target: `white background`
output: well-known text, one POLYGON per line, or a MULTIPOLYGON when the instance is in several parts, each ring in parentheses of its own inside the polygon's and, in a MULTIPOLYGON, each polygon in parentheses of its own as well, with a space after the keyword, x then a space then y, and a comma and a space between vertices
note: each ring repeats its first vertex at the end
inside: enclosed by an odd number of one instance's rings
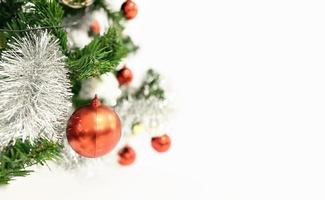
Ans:
POLYGON ((325 94, 325 28, 325 2, 320 0, 229 0, 225 1, 211 0, 137 0, 140 9, 138 17, 129 24, 128 30, 134 39, 141 47, 141 51, 128 62, 137 77, 141 76, 145 68, 154 66, 165 76, 170 90, 174 96, 176 112, 168 130, 173 140, 172 150, 162 155, 153 152, 147 140, 137 143, 138 161, 130 168, 123 168, 113 165, 102 171, 92 172, 96 175, 89 176, 84 173, 74 174, 61 170, 42 168, 28 177, 17 180, 8 186, 0 189, 0 200, 26 199, 41 200, 63 200, 110 199, 114 200, 139 199, 143 200, 190 199, 240 200, 245 199, 252 200, 325 199, 325 94))

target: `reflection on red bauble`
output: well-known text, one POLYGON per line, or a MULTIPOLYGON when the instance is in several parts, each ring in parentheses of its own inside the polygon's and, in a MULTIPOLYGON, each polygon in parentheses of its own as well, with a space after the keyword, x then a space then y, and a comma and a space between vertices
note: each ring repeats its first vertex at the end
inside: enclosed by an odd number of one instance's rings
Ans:
POLYGON ((120 85, 127 85, 131 83, 129 82, 131 82, 133 78, 133 74, 131 70, 129 68, 125 67, 122 68, 122 69, 117 72, 117 79, 120 85))
POLYGON ((151 144, 154 149, 158 152, 165 152, 169 149, 171 145, 171 141, 170 137, 166 134, 161 136, 155 137, 153 137, 151 141, 151 144))
POLYGON ((76 152, 82 156, 92 158, 103 156, 112 150, 116 146, 120 139, 121 135, 121 123, 119 118, 117 114, 110 108, 101 104, 100 100, 96 97, 92 101, 89 106, 82 107, 78 109, 73 113, 68 122, 67 131, 67 137, 68 141, 71 146, 76 152))
POLYGON ((131 19, 135 18, 137 16, 138 10, 136 3, 135 4, 132 0, 128 0, 122 4, 121 10, 122 10, 125 17, 130 20, 131 19))
POLYGON ((136 157, 136 154, 133 148, 128 145, 127 145, 121 149, 118 153, 119 159, 119 161, 118 161, 120 165, 126 166, 131 164, 135 161, 136 157))

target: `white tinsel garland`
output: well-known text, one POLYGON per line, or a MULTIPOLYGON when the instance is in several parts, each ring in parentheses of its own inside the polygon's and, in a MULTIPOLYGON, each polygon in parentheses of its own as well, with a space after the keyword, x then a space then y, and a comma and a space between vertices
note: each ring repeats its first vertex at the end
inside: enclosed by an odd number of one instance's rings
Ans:
POLYGON ((9 50, 2 52, 0 64, 0 92, 1 96, 0 101, 0 148, 4 147, 10 142, 20 138, 24 139, 28 138, 32 142, 41 136, 51 139, 61 138, 65 128, 71 104, 71 94, 70 90, 71 86, 68 77, 68 71, 65 67, 65 58, 60 49, 57 39, 46 31, 28 32, 25 37, 17 38, 13 39, 13 43, 8 44, 9 50))

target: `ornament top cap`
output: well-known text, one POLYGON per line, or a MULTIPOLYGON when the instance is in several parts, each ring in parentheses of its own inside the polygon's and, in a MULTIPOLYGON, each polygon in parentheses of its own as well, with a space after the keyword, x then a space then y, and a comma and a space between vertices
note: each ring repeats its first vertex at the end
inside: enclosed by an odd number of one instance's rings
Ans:
POLYGON ((99 100, 97 95, 94 95, 96 96, 92 99, 91 103, 91 107, 95 109, 101 106, 101 104, 100 100, 99 100))

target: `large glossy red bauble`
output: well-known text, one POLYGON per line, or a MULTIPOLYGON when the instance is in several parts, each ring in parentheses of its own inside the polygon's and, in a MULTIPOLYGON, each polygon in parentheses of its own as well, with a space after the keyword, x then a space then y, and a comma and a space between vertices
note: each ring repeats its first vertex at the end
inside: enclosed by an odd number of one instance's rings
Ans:
POLYGON ((116 146, 120 139, 121 135, 121 123, 119 118, 117 114, 110 108, 101 104, 101 103, 97 97, 95 97, 89 106, 82 107, 78 109, 73 113, 68 122, 67 131, 67 137, 68 141, 71 146, 76 152, 82 156, 92 158, 103 156, 112 150, 116 146))
POLYGON ((153 137, 151 141, 152 147, 158 152, 165 152, 169 149, 171 145, 171 141, 170 137, 166 134, 161 136, 155 137, 153 137))

